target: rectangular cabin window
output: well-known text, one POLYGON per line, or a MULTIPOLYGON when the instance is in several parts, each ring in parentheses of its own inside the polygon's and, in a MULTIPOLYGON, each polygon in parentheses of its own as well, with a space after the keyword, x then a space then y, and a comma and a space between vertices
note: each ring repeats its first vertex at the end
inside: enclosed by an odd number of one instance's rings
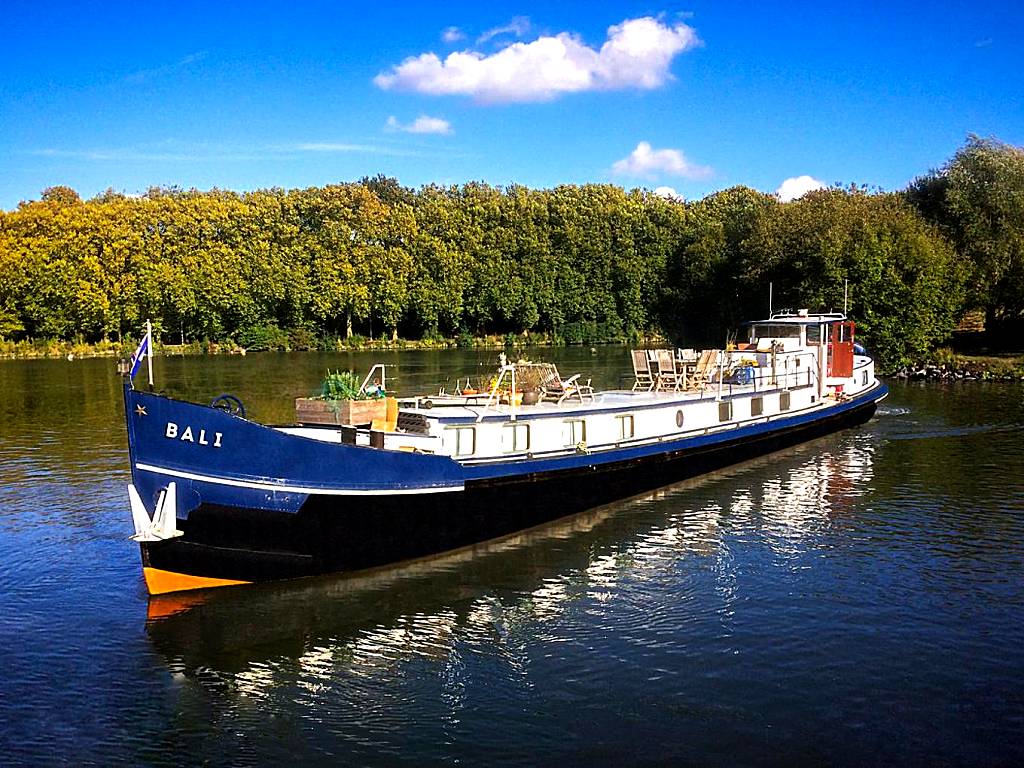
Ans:
POLYGON ((866 370, 862 372, 862 386, 867 386, 868 382, 868 371, 866 370))
POLYGON ((619 423, 619 436, 621 440, 631 439, 634 435, 634 420, 633 415, 627 415, 629 414, 617 416, 616 418, 619 423))
POLYGON ((528 424, 522 423, 508 423, 503 426, 502 435, 502 449, 504 453, 509 453, 524 452, 529 450, 530 436, 530 428, 528 424))
POLYGON ((723 401, 719 403, 719 422, 725 422, 732 419, 732 401, 723 401))
POLYGON ((755 417, 763 415, 763 397, 753 397, 750 402, 751 416, 755 417))
POLYGON ((476 432, 475 427, 454 427, 449 430, 454 433, 454 456, 468 456, 475 453, 475 448, 476 432))
POLYGON ((573 447, 586 442, 586 424, 584 419, 571 419, 565 421, 563 425, 563 444, 567 447, 573 447))
POLYGON ((790 409, 791 405, 790 401, 791 397, 791 393, 789 391, 780 393, 780 410, 784 411, 790 409))
POLYGON ((800 325, 789 323, 778 323, 774 324, 756 324, 752 326, 750 336, 752 342, 758 339, 769 338, 781 339, 786 338, 800 338, 801 332, 800 325))

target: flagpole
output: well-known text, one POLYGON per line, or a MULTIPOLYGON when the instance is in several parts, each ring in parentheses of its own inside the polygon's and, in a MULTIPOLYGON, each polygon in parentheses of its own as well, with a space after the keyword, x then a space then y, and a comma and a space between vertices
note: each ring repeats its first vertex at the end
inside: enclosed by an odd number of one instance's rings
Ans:
POLYGON ((153 371, 153 366, 152 362, 153 356, 153 343, 151 323, 148 318, 146 323, 147 331, 148 344, 147 355, 149 388, 151 392, 154 388, 153 371))

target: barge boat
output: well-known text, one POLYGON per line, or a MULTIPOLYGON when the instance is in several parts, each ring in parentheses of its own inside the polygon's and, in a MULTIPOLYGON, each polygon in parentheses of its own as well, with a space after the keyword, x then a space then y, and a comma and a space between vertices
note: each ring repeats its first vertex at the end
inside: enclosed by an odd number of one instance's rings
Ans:
POLYGON ((504 362, 491 387, 483 393, 415 397, 399 402, 395 417, 364 425, 299 423, 276 427, 249 420, 237 398, 223 395, 207 406, 134 388, 132 378, 141 354, 148 354, 148 335, 123 383, 132 481, 128 493, 147 589, 152 594, 364 570, 462 548, 664 486, 868 421, 888 390, 876 377, 872 359, 854 341, 854 324, 839 314, 812 314, 802 309, 749 323, 745 342, 714 350, 633 350, 633 387, 596 392, 575 376, 562 380, 554 366, 504 362), (526 404, 518 396, 526 381, 540 382, 537 402, 526 404))

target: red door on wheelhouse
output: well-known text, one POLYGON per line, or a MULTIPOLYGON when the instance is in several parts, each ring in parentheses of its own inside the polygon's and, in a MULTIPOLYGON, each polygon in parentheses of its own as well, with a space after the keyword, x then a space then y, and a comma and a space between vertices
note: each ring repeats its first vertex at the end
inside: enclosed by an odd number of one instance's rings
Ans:
POLYGON ((832 323, 830 333, 828 349, 828 368, 827 375, 831 377, 852 377, 854 352, 853 348, 854 340, 854 323, 850 321, 832 323))

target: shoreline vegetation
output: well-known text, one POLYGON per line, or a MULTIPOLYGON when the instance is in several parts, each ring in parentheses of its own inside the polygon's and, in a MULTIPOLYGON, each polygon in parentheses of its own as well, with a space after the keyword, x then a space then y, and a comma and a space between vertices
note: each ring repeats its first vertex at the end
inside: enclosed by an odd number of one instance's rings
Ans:
MULTIPOLYGON (((347 338, 305 339, 306 343, 294 346, 286 342, 279 345, 246 348, 229 339, 225 341, 205 341, 182 344, 155 343, 155 356, 247 355, 251 353, 270 352, 319 352, 324 353, 409 350, 477 349, 502 351, 512 349, 569 346, 542 334, 531 334, 516 336, 509 334, 504 336, 491 335, 480 337, 463 336, 452 338, 409 339, 369 338, 358 336, 347 338)), ((48 340, 34 341, 25 340, 16 342, 0 340, 0 360, 57 359, 69 360, 100 357, 129 358, 135 349, 132 345, 108 341, 97 342, 48 340)), ((634 343, 639 346, 664 345, 668 343, 665 338, 656 333, 638 335, 632 340, 619 339, 593 343, 602 345, 634 343)))
MULTIPOLYGON (((500 351, 514 349, 565 346, 545 337, 530 335, 516 338, 497 336, 419 340, 397 339, 340 338, 323 340, 318 345, 299 349, 285 346, 273 349, 249 350, 232 342, 199 342, 188 344, 155 344, 155 355, 162 356, 245 355, 250 353, 273 352, 351 352, 409 350, 475 349, 500 351)), ((957 352, 943 346, 926 357, 882 374, 897 379, 919 381, 1024 381, 1024 352, 957 352)), ((91 358, 127 358, 134 352, 130 347, 112 342, 95 343, 54 341, 32 342, 0 341, 0 360, 63 359, 70 361, 91 358)), ((668 343, 663 337, 652 335, 633 340, 639 346, 654 346, 668 343)), ((624 345, 631 342, 621 340, 611 343, 624 345)))
POLYGON ((774 309, 846 310, 882 371, 918 370, 961 351, 1018 349, 1024 334, 1024 149, 972 135, 950 160, 895 193, 855 186, 816 190, 790 202, 739 185, 690 202, 608 184, 563 185, 548 190, 472 183, 411 189, 383 176, 321 187, 234 192, 153 188, 138 197, 107 191, 85 202, 69 187, 58 186, 0 216, 0 357, 119 356, 138 340, 147 317, 167 351, 195 352, 589 345, 615 343, 712 348, 730 342, 724 332, 767 312, 771 285, 774 309), (953 335, 969 317, 982 333, 983 343, 968 350, 958 348, 953 335))

